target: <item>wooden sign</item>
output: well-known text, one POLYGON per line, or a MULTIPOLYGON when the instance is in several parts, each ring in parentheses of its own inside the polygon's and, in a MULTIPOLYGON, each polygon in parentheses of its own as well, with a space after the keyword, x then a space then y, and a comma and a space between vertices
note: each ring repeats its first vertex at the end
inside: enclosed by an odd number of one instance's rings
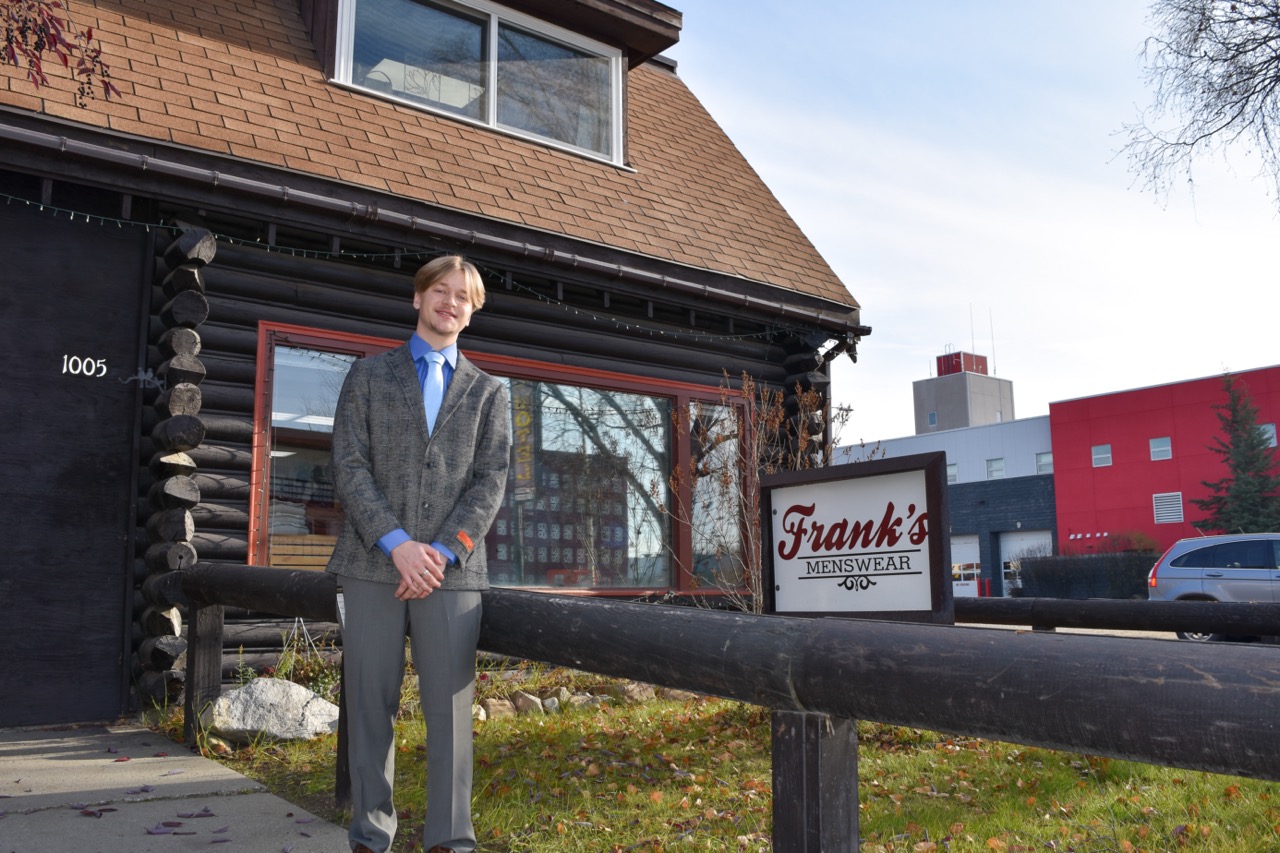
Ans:
POLYGON ((946 514, 945 453, 929 453, 762 477, 763 530, 766 546, 763 563, 767 612, 803 616, 838 615, 952 623, 951 574, 946 514))

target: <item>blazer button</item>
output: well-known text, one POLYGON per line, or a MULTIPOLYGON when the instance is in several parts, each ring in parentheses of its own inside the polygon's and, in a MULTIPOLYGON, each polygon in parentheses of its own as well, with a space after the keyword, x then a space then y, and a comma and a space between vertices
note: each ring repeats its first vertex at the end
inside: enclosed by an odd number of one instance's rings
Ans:
POLYGON ((428 503, 430 502, 424 502, 423 507, 423 509, 429 509, 430 504, 428 503))

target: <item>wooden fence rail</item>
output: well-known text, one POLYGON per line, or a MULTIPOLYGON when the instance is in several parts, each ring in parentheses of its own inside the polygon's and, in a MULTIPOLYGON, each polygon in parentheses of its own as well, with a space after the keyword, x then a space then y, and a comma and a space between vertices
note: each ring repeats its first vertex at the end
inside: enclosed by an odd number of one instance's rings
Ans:
MULTIPOLYGON (((856 738, 848 721, 861 719, 1198 770, 1280 781, 1280 653, 1272 646, 1185 643, 1157 640, 835 618, 802 619, 501 589, 485 592, 481 650, 735 699, 775 709, 774 725, 807 726, 822 714, 836 719, 832 778, 845 786, 825 803, 820 785, 797 797, 775 776, 775 850, 825 849, 824 835, 856 840, 856 738), (829 807, 833 813, 814 828, 805 813, 829 807), (779 797, 794 799, 779 819, 779 797)), ((205 563, 182 571, 183 591, 190 609, 187 692, 187 733, 193 738, 199 709, 220 691, 222 606, 334 622, 335 578, 325 573, 205 563)), ((346 791, 344 741, 340 734, 336 792, 341 803, 346 791)))
MULTIPOLYGON (((1280 780, 1280 655, 1274 648, 1227 644, 1215 646, 1087 635, 1064 635, 842 619, 801 619, 496 589, 485 592, 482 650, 731 698, 781 710, 817 712, 1208 771, 1280 780)), ((335 578, 318 572, 202 563, 183 572, 184 590, 196 610, 221 605, 333 622, 335 578)), ((216 695, 221 685, 192 683, 200 672, 221 670, 198 663, 204 657, 221 657, 221 644, 203 636, 189 646, 188 701, 202 702, 216 695)))
POLYGON ((954 604, 956 622, 1051 627, 1175 632, 1184 631, 1252 636, 1280 636, 1280 603, 1225 603, 1201 601, 1162 601, 1097 599, 1081 600, 1042 598, 955 598, 954 604))

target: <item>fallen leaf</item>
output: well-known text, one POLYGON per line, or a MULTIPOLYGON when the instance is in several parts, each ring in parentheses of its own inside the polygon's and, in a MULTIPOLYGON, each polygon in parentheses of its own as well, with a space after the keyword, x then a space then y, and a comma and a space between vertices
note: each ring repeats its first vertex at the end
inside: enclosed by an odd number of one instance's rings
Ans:
POLYGON ((203 818, 216 816, 214 812, 212 812, 208 806, 204 806, 201 811, 192 813, 179 813, 177 817, 186 818, 203 818))

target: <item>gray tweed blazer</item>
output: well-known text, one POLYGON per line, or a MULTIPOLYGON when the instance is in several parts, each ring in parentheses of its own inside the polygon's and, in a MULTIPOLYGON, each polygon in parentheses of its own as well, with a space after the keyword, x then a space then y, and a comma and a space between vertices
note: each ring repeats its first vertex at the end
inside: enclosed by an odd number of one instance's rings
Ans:
POLYGON ((442 589, 487 590, 489 583, 483 539, 499 509, 506 487, 511 445, 510 410, 506 386, 476 367, 460 354, 437 417, 436 432, 428 438, 421 388, 408 344, 354 363, 341 390, 335 416, 332 453, 335 488, 346 517, 327 570, 338 575, 396 584, 400 578, 392 562, 377 546, 378 538, 401 527, 415 540, 428 543, 437 541, 453 551, 460 563, 447 569, 442 589))

